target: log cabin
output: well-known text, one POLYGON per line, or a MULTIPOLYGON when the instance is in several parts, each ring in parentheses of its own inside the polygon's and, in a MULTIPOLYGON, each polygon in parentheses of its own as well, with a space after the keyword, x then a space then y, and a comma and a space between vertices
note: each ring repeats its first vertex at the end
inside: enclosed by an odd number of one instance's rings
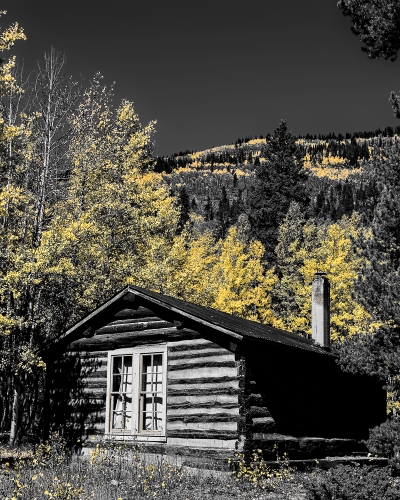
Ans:
POLYGON ((287 452, 290 459, 303 459, 346 454, 362 449, 361 440, 367 438, 369 429, 386 419, 386 396, 381 386, 372 378, 342 372, 329 348, 329 282, 322 273, 317 273, 313 283, 313 339, 308 339, 295 334, 135 286, 127 286, 52 342, 46 352, 47 372, 46 405, 47 429, 56 429, 73 442, 83 443, 86 451, 100 440, 123 440, 127 443, 145 443, 147 451, 161 455, 180 457, 183 463, 224 461, 237 450, 262 449, 265 460, 276 459, 276 450, 287 452))

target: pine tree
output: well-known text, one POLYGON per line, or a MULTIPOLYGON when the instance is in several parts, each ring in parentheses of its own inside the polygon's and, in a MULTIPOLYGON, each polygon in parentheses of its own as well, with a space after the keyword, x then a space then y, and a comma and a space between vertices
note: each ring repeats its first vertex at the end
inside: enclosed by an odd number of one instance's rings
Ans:
MULTIPOLYGON (((364 259, 364 264, 355 287, 356 297, 380 327, 373 335, 365 335, 361 328, 357 337, 349 339, 340 346, 339 351, 341 364, 346 370, 365 373, 378 376, 385 382, 388 389, 398 393, 395 397, 399 400, 400 388, 398 375, 400 371, 400 284, 399 276, 400 270, 400 191, 400 168, 397 154, 390 150, 376 152, 372 166, 380 197, 373 211, 372 221, 360 236, 353 241, 360 254, 364 259)), ((364 217, 366 224, 368 219, 364 217)))
POLYGON ((219 232, 218 237, 225 238, 228 229, 230 225, 230 220, 231 210, 229 198, 228 198, 225 186, 222 186, 221 193, 221 197, 219 201, 217 215, 216 213, 216 218, 219 224, 219 232))
POLYGON ((178 222, 177 231, 179 235, 182 231, 185 225, 190 219, 190 202, 188 193, 185 186, 182 186, 179 190, 177 201, 180 212, 180 216, 178 222))
POLYGON ((208 194, 207 199, 207 201, 205 207, 204 206, 205 220, 206 222, 215 220, 214 219, 214 215, 212 203, 210 196, 208 194))
POLYGON ((304 184, 307 176, 303 169, 303 161, 296 143, 295 136, 288 131, 286 122, 282 121, 267 142, 262 155, 266 160, 256 170, 256 182, 249 197, 249 218, 252 229, 252 236, 260 241, 264 246, 266 251, 265 258, 271 265, 275 259, 274 251, 278 237, 278 229, 287 212, 292 201, 296 201, 304 204, 306 198, 304 184))

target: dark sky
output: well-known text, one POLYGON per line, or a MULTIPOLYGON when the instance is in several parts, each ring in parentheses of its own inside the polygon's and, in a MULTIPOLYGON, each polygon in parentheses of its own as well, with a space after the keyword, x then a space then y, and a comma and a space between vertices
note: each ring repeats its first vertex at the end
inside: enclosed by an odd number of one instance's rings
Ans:
POLYGON ((118 0, 103 2, 96 0, 3 0, 1 8, 9 12, 0 20, 3 28, 16 20, 25 30, 27 41, 18 41, 13 50, 27 70, 34 68, 51 46, 67 55, 67 71, 77 79, 82 75, 87 82, 98 70, 104 75, 106 84, 116 82, 115 101, 126 98, 132 101, 143 125, 152 119, 157 119, 156 154, 165 155, 187 149, 197 150, 234 142, 236 138, 272 132, 283 118, 295 134, 362 131, 400 124, 393 116, 388 99, 390 91, 400 89, 399 62, 371 60, 360 50, 361 43, 350 31, 351 22, 336 7, 337 0, 140 0, 118 0))

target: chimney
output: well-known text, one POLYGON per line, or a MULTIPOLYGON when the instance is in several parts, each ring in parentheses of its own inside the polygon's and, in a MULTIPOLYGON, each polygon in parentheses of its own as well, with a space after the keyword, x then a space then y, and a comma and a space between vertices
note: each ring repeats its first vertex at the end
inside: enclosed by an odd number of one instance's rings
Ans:
POLYGON ((321 272, 315 273, 312 285, 312 339, 318 344, 325 348, 330 348, 330 286, 329 281, 325 273, 321 272))

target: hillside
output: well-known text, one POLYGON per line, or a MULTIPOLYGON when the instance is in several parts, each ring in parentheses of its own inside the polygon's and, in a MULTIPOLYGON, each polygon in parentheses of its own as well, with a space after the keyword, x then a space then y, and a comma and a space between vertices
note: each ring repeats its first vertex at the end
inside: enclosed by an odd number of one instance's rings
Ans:
MULTIPOLYGON (((238 139, 232 144, 214 147, 201 151, 182 151, 169 157, 157 157, 155 171, 162 173, 165 181, 170 187, 173 193, 178 194, 184 188, 188 198, 189 210, 203 215, 206 220, 213 220, 218 212, 221 200, 226 196, 229 201, 232 218, 243 210, 246 205, 251 187, 255 180, 255 168, 264 162, 263 154, 269 135, 265 137, 238 139)), ((313 215, 326 217, 328 215, 335 220, 345 213, 350 213, 355 209, 360 209, 360 202, 366 197, 360 193, 363 167, 368 163, 375 147, 394 147, 400 143, 400 127, 393 128, 387 127, 383 131, 379 129, 371 132, 348 133, 335 135, 298 137, 296 141, 306 169, 309 174, 307 191, 310 198, 309 212, 313 215)))

